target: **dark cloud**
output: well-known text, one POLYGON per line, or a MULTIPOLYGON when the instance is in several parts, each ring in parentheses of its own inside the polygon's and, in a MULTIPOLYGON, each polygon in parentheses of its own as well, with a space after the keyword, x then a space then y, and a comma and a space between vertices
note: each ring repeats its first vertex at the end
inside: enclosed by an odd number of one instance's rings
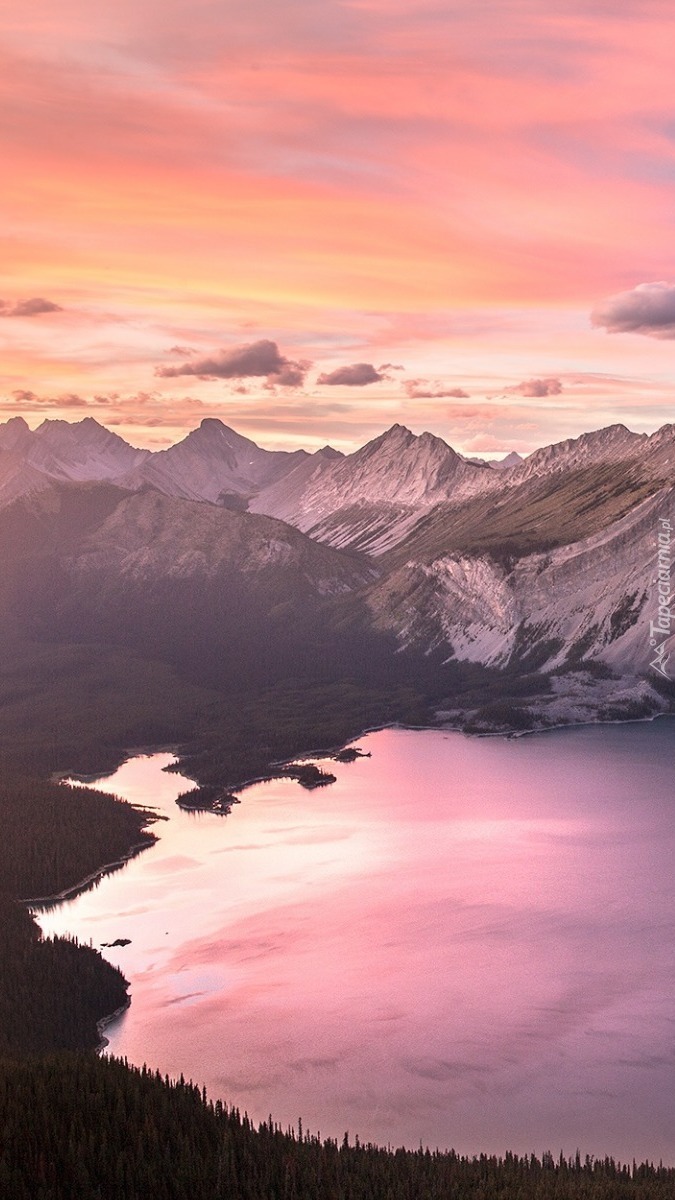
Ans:
POLYGON ((634 289, 611 296, 599 305, 591 314, 592 326, 603 328, 609 333, 630 332, 662 339, 675 339, 675 284, 662 281, 637 285, 634 289))
POLYGON ((157 367, 155 374, 162 378, 168 378, 188 375, 211 379, 238 379, 254 377, 266 377, 269 384, 287 387, 301 386, 309 364, 302 362, 293 362, 281 354, 276 343, 265 338, 252 343, 216 352, 211 356, 194 359, 172 366, 157 367))
POLYGON ((302 386, 304 381, 305 375, 311 364, 306 361, 302 361, 296 362, 286 361, 286 363, 280 370, 269 375, 265 387, 272 387, 277 386, 295 388, 302 386))
POLYGON ((558 378, 535 378, 524 381, 512 387, 506 388, 507 394, 514 394, 526 397, 543 397, 551 395, 559 395, 562 391, 562 383, 558 378))
POLYGON ((320 374, 316 384, 332 386, 363 386, 381 381, 387 377, 382 371, 378 371, 372 364, 364 363, 356 363, 336 369, 332 372, 320 374))
POLYGON ((432 383, 422 379, 408 380, 404 385, 407 395, 412 399, 430 399, 449 398, 464 399, 469 398, 469 393, 459 387, 448 388, 441 384, 432 383))
POLYGON ((62 307, 52 301, 39 297, 35 297, 11 304, 0 300, 0 316, 7 317, 27 317, 50 313, 63 311, 62 307))

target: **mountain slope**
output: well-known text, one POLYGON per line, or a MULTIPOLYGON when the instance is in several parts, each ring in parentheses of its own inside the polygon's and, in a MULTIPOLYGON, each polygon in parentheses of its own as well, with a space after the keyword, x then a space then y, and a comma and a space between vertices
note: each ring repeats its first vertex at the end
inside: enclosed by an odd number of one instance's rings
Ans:
POLYGON ((166 494, 192 500, 204 500, 213 503, 228 502, 244 508, 249 497, 288 472, 309 457, 305 452, 268 451, 260 448, 252 441, 240 435, 217 419, 207 418, 182 441, 166 450, 156 452, 135 470, 119 479, 120 485, 134 489, 149 485, 166 494), (243 504, 237 504, 237 498, 242 498, 243 504))
POLYGON ((368 562, 318 544, 296 530, 273 519, 163 495, 150 489, 130 494, 109 484, 57 485, 32 497, 24 497, 0 512, 0 553, 7 568, 0 589, 0 623, 16 637, 69 643, 94 642, 129 647, 180 667, 191 677, 206 682, 230 683, 299 670, 304 659, 314 653, 325 621, 321 611, 332 598, 361 589, 374 575, 368 562))
MULTIPOLYGON (((525 464, 501 471, 465 463, 444 441, 396 427, 346 458, 329 449, 296 456, 262 451, 218 422, 207 422, 171 451, 149 456, 121 478, 138 490, 123 490, 115 482, 46 484, 47 476, 25 462, 26 429, 15 423, 0 439, 0 478, 7 487, 30 471, 35 491, 0 509, 0 621, 6 636, 121 646, 148 654, 211 686, 251 686, 281 679, 386 677, 383 665, 405 649, 407 679, 429 681, 443 659, 504 668, 515 678, 545 667, 561 690, 579 664, 607 673, 637 695, 651 674, 646 635, 654 609, 655 550, 658 521, 669 519, 674 499, 675 425, 646 437, 617 426, 536 452, 525 464), (237 495, 223 495, 222 486, 255 488, 276 473, 278 477, 250 501, 250 511, 237 510, 237 495), (173 486, 218 491, 219 504, 165 494, 173 486), (268 505, 285 514, 286 521, 251 510, 268 505), (144 475, 159 458, 156 489, 144 475)), ((99 427, 83 431, 107 462, 122 453, 116 442, 103 446, 99 427)), ((49 428, 40 438, 58 446, 71 435, 49 428)))
POLYGON ((151 456, 151 451, 134 449, 120 437, 106 429, 90 416, 79 422, 71 423, 60 420, 46 420, 32 432, 22 418, 13 418, 0 428, 0 507, 25 494, 37 492, 49 486, 52 481, 92 481, 115 480, 151 456))
POLYGON ((440 501, 459 497, 497 485, 499 480, 489 468, 465 461, 441 439, 427 432, 417 437, 403 426, 395 425, 352 455, 321 464, 310 476, 296 474, 286 480, 287 485, 282 494, 278 489, 262 491, 251 506, 252 510, 278 516, 327 544, 343 547, 354 546, 373 554, 380 553, 414 525, 418 515, 440 501))
POLYGON ((483 553, 503 562, 534 551, 547 551, 561 545, 570 544, 605 529, 666 483, 664 478, 642 476, 633 463, 601 464, 552 474, 534 475, 517 484, 506 483, 499 491, 470 498, 462 503, 438 505, 418 520, 408 536, 402 539, 386 557, 386 566, 390 567, 408 558, 429 561, 443 554, 455 552, 483 553))
POLYGON ((60 420, 45 420, 32 434, 25 453, 27 463, 56 480, 82 481, 115 479, 149 457, 151 452, 133 448, 119 436, 105 428, 92 418, 88 417, 75 424, 60 420))
POLYGON ((575 439, 570 439, 544 447, 533 452, 513 474, 514 481, 522 481, 533 476, 560 472, 606 462, 617 462, 636 458, 647 439, 647 435, 635 434, 620 423, 599 430, 583 434, 575 439))
POLYGON ((550 720, 595 719, 608 708, 610 697, 620 701, 614 715, 636 715, 663 710, 665 704, 654 687, 660 680, 649 668, 653 655, 650 622, 657 618, 658 600, 656 581, 657 534, 672 513, 673 487, 666 487, 648 497, 605 530, 549 552, 521 555, 509 566, 488 555, 461 553, 442 555, 430 561, 407 560, 370 587, 367 600, 377 627, 395 634, 400 646, 510 669, 511 673, 524 674, 532 670, 553 672, 553 701, 540 706, 550 720), (574 698, 580 691, 586 692, 583 709, 574 698), (592 672, 580 684, 579 672, 592 672))

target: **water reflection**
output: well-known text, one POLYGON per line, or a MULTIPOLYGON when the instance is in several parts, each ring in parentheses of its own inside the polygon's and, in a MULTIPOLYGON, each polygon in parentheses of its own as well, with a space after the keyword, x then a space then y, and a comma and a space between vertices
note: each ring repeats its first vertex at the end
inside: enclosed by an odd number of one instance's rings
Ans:
POLYGON ((587 729, 515 740, 471 740, 455 734, 384 731, 359 741, 373 756, 333 767, 338 782, 309 794, 289 779, 253 786, 228 818, 182 813, 173 803, 186 781, 161 771, 169 755, 132 760, 100 785, 169 814, 170 821, 154 827, 161 840, 93 891, 43 916, 46 929, 73 932, 96 945, 128 937, 132 944, 105 951, 132 982, 133 1006, 108 1032, 111 1051, 175 1074, 183 1072, 260 1119, 272 1112, 278 1120, 341 1137, 345 1130, 382 1142, 454 1146, 463 1151, 560 1151, 675 1159, 675 978, 672 873, 674 796, 673 724, 587 729))

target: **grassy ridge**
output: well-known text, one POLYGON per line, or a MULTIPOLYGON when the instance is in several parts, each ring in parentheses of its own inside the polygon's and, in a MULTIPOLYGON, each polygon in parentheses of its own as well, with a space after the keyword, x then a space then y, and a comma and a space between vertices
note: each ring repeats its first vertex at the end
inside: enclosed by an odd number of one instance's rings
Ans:
POLYGON ((574 469, 561 476, 557 473, 534 478, 495 497, 492 493, 476 496, 460 504, 440 504, 418 523, 407 538, 382 558, 382 564, 390 570, 412 558, 429 562, 443 553, 488 554, 498 561, 507 563, 523 555, 548 551, 577 541, 604 530, 669 481, 661 479, 643 479, 633 464, 614 463, 574 469))

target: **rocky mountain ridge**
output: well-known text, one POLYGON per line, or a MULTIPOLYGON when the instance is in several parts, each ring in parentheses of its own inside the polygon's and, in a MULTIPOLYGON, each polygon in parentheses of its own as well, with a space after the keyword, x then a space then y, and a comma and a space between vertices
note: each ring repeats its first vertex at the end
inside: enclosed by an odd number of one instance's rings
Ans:
POLYGON ((136 451, 95 424, 66 428, 54 422, 33 434, 17 422, 0 428, 0 455, 18 461, 36 486, 0 510, 0 548, 6 565, 20 560, 15 609, 41 637, 128 640, 170 656, 173 624, 180 627, 184 659, 188 666, 193 632, 204 672, 221 655, 220 677, 238 639, 260 666, 284 642, 287 662, 322 655, 322 630, 339 630, 345 654, 362 634, 368 647, 387 644, 416 658, 484 664, 519 677, 535 671, 548 678, 556 722, 576 712, 569 697, 583 685, 587 714, 665 711, 669 704, 668 641, 662 645, 662 672, 654 667, 650 631, 659 607, 658 582, 670 577, 658 563, 659 537, 675 526, 675 425, 646 437, 616 426, 548 447, 501 471, 466 462, 440 439, 395 426, 352 455, 342 456, 326 447, 312 455, 268 453, 218 422, 207 422, 177 446, 155 455, 136 451), (91 468, 109 473, 101 483, 81 480, 91 468))

